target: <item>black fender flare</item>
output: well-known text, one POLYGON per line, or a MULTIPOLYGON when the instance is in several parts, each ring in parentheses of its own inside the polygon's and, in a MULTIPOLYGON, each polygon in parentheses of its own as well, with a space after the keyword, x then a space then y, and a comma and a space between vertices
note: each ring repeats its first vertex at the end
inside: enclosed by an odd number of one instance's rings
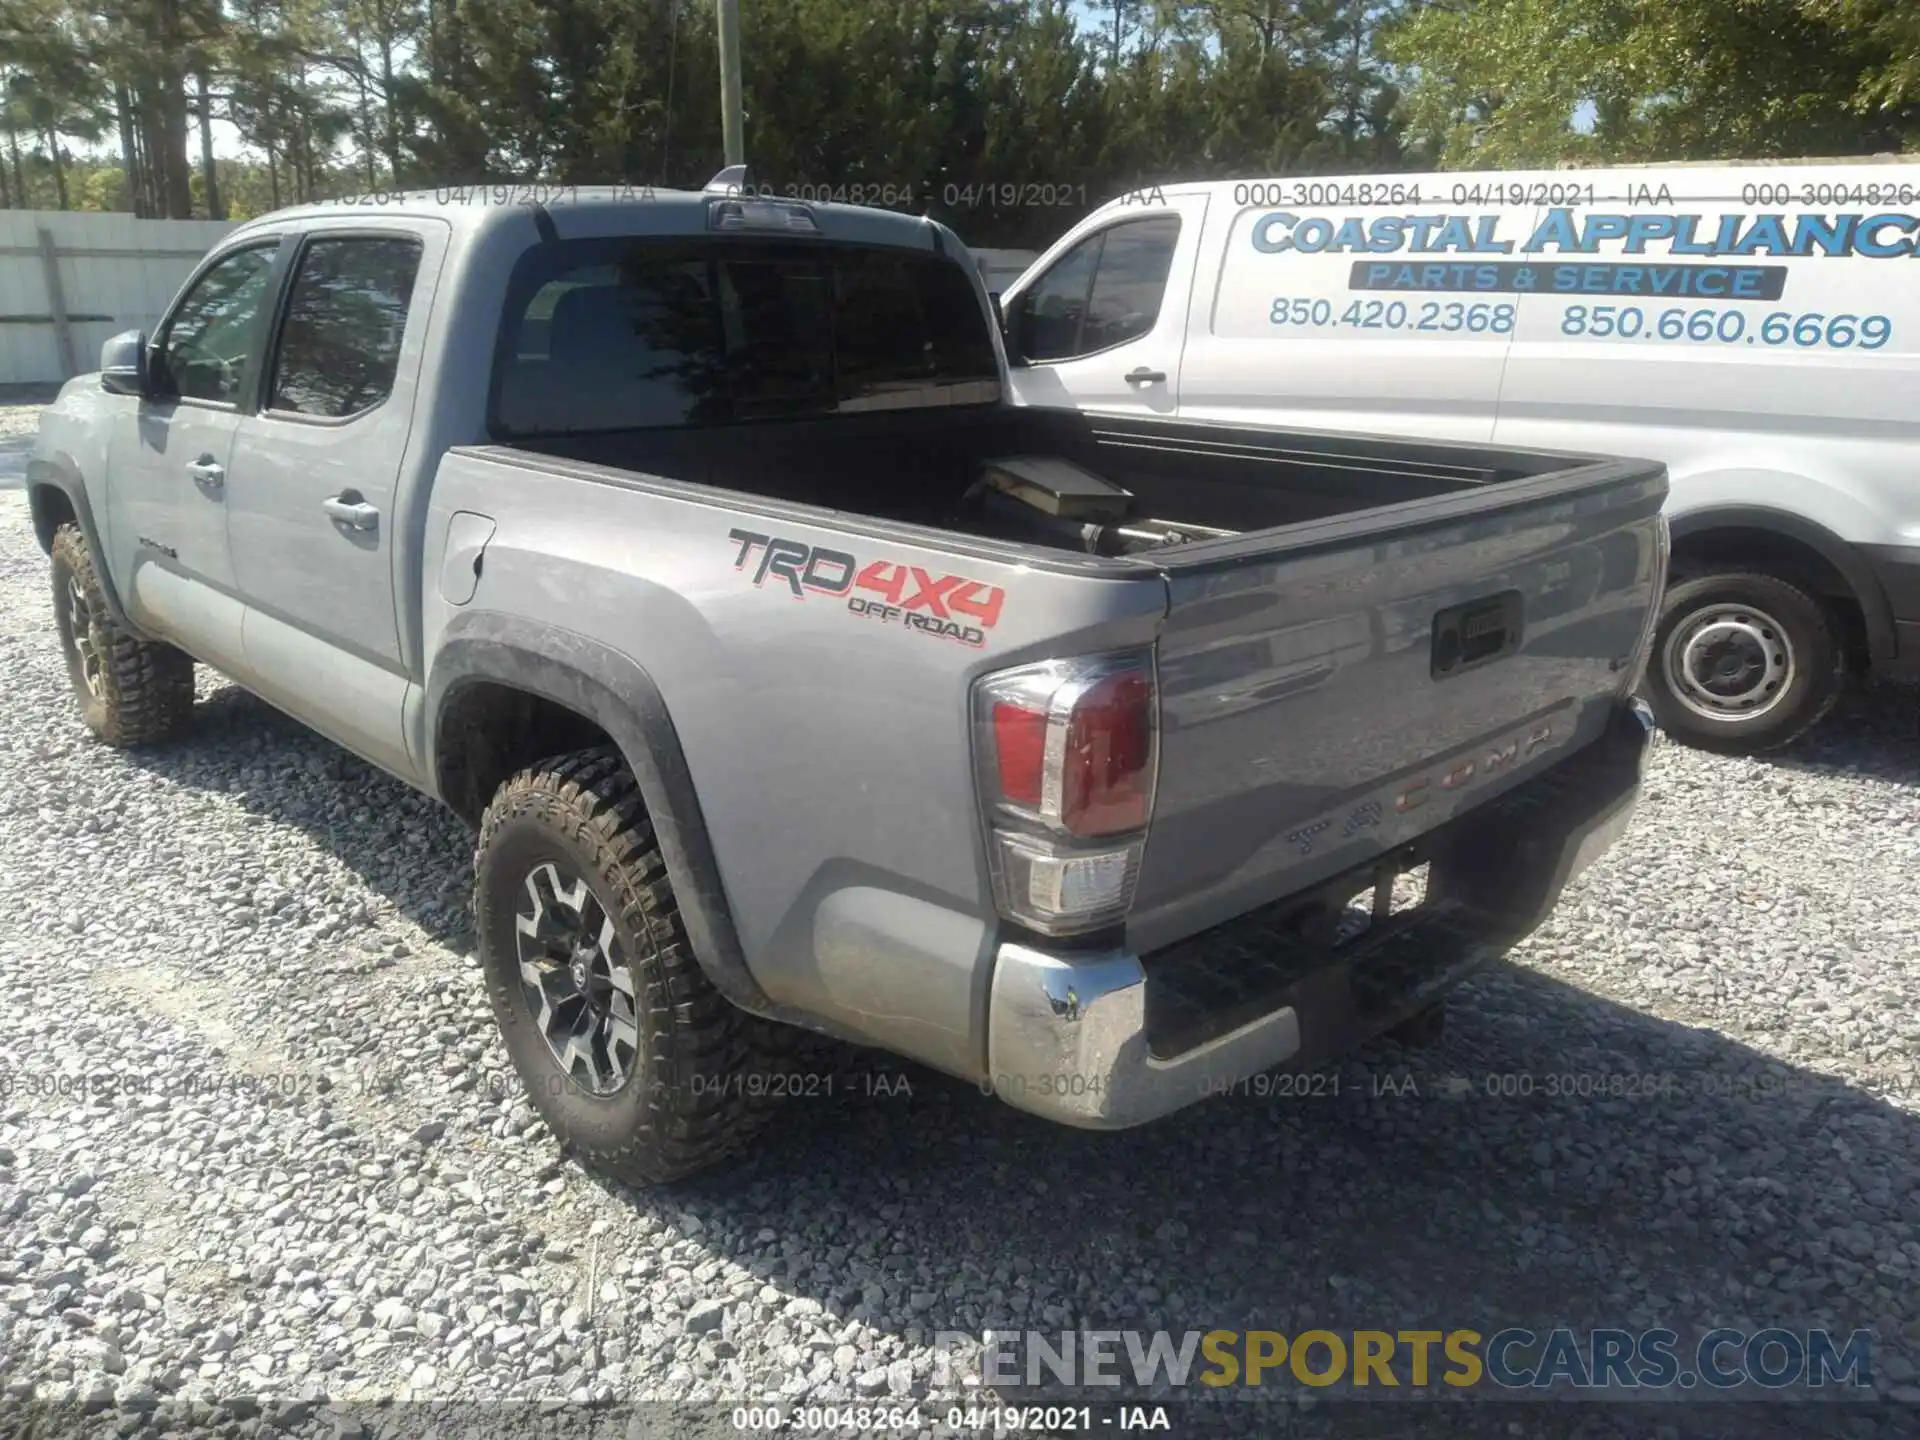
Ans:
POLYGON ((1883 586, 1857 548, 1821 525, 1795 513, 1762 506, 1718 506, 1687 513, 1670 521, 1670 533, 1675 546, 1689 536, 1720 529, 1751 529, 1771 532, 1805 545, 1829 562, 1849 587, 1861 610, 1871 659, 1877 667, 1889 663, 1897 652, 1898 644, 1892 608, 1883 586))
POLYGON ((720 993, 738 1007, 771 1018, 794 1019, 764 993, 748 967, 731 915, 692 777, 665 701, 650 674, 630 657, 578 632, 498 612, 477 611, 458 614, 444 633, 431 663, 426 690, 427 768, 438 786, 440 727, 450 701, 471 682, 499 684, 540 696, 594 722, 611 737, 635 775, 657 839, 695 958, 720 993))
POLYGON ((63 493, 95 561, 94 568, 113 623, 134 635, 148 638, 129 618, 119 596, 89 500, 84 479, 75 460, 63 451, 48 457, 29 458, 26 471, 26 484, 31 520, 43 553, 50 553, 58 518, 48 507, 48 490, 63 493))

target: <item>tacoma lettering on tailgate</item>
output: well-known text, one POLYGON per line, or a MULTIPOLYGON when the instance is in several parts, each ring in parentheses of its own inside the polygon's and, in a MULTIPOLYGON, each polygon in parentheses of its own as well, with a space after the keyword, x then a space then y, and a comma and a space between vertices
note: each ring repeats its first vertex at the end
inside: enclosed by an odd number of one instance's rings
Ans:
POLYGON ((1456 760, 1433 766, 1426 774, 1394 781, 1370 798, 1349 809, 1326 814, 1285 834, 1301 857, 1313 854, 1326 834, 1339 826, 1336 841, 1345 841, 1382 823, 1390 806, 1392 813, 1402 815, 1422 808, 1438 796, 1458 792, 1510 772, 1515 765, 1532 760, 1545 749, 1561 745, 1573 732, 1557 718, 1540 717, 1456 760))
POLYGON ((845 599, 849 613, 979 648, 999 619, 1005 598, 1004 589, 959 575, 935 575, 922 568, 879 559, 863 564, 848 552, 810 545, 802 541, 732 529, 728 536, 739 545, 733 567, 742 572, 752 566, 754 586, 764 586, 770 579, 789 587, 793 599, 806 600, 810 593, 845 599))

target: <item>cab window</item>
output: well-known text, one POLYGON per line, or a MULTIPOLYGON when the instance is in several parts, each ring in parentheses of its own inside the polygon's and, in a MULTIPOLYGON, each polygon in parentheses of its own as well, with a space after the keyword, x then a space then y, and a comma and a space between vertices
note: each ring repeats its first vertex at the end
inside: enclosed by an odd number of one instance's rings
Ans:
POLYGON ((237 402, 257 318, 264 303, 278 242, 239 250, 222 258, 201 275, 168 320, 159 350, 162 392, 178 398, 229 404, 237 402))
POLYGON ((492 428, 501 438, 719 424, 869 410, 995 403, 999 398, 999 372, 990 327, 968 270, 951 260, 911 251, 753 239, 696 242, 610 237, 541 244, 523 256, 508 293, 495 374, 492 428))
POLYGON ((1059 258, 1021 297, 1013 321, 1015 349, 1028 362, 1059 361, 1109 349, 1148 334, 1157 320, 1179 232, 1178 216, 1160 215, 1116 224, 1084 239, 1059 258))
POLYGON ((342 419, 370 410, 386 400, 394 384, 411 296, 422 253, 420 241, 410 237, 347 236, 314 239, 305 248, 294 277, 272 375, 269 408, 323 418, 342 419))

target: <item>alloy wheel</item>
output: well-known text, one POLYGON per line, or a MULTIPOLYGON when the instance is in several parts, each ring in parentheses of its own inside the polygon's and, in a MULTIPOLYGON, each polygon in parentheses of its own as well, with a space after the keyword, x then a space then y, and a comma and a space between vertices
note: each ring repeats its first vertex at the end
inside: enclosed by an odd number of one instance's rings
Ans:
POLYGON ((68 575, 66 589, 66 605, 68 629, 79 662, 82 681, 89 695, 99 696, 101 683, 99 647, 96 642, 91 610, 77 576, 68 575))
POLYGON ((518 961, 524 999, 557 1063, 575 1082, 596 1095, 609 1095, 623 1088, 635 1067, 640 1036, 634 979, 611 919, 584 880, 553 861, 535 866, 524 879, 525 900, 516 914, 518 961))

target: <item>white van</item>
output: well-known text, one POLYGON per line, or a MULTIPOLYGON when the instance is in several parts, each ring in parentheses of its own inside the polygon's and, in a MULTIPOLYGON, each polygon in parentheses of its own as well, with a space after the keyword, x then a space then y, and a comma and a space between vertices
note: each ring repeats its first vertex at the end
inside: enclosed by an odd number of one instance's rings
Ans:
POLYGON ((1660 458, 1671 473, 1672 582, 1649 667, 1648 694, 1669 733, 1709 748, 1749 753, 1787 742, 1825 714, 1851 671, 1920 674, 1920 164, 1824 163, 1218 182, 1139 190, 1099 209, 1052 246, 1001 297, 1017 401, 1029 405, 1457 439, 1660 458))

